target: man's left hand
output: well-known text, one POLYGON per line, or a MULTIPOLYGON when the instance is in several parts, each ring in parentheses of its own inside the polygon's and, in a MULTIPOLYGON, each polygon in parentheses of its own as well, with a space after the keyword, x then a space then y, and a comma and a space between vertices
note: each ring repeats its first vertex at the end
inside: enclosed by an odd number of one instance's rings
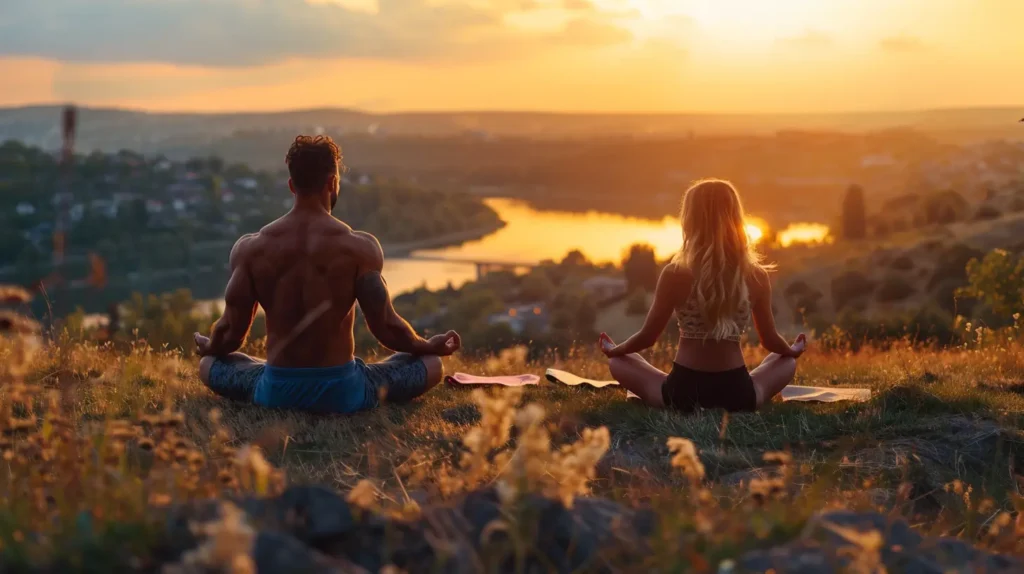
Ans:
POLYGON ((198 332, 194 334, 194 339, 197 346, 197 354, 201 357, 210 355, 210 338, 202 335, 198 332))

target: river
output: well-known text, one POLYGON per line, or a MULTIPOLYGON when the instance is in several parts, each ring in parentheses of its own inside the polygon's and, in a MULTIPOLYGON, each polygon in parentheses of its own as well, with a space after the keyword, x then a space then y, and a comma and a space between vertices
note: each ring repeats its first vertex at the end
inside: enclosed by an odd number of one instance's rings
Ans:
MULTIPOLYGON (((646 243, 652 246, 659 258, 667 258, 680 248, 681 240, 680 224, 677 216, 669 215, 660 220, 633 218, 611 213, 594 211, 583 213, 535 209, 525 202, 504 198, 489 198, 484 201, 507 223, 504 227, 480 239, 447 248, 416 251, 407 258, 387 259, 383 274, 395 294, 425 286, 431 289, 444 288, 449 282, 456 287, 476 278, 476 266, 472 261, 533 264, 546 259, 559 260, 572 250, 580 250, 589 260, 600 263, 621 261, 623 253, 633 243, 646 243)), ((785 246, 800 242, 824 241, 828 234, 828 227, 819 224, 799 223, 779 231, 779 241, 785 246)), ((752 216, 747 223, 748 234, 758 241, 763 234, 764 222, 752 216)))

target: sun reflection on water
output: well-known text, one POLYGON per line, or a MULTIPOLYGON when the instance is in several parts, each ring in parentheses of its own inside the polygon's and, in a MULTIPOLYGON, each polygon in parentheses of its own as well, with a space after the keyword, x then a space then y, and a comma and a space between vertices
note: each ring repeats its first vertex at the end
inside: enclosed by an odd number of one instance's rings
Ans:
POLYGON ((832 238, 830 234, 830 230, 828 226, 820 223, 793 223, 778 233, 777 238, 779 244, 783 247, 789 247, 795 244, 809 244, 826 243, 831 242, 832 238))

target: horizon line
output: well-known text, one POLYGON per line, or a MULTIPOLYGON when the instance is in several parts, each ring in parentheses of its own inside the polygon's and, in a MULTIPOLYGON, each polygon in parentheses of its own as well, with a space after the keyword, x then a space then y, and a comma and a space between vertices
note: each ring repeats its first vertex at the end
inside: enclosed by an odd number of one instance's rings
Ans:
POLYGON ((355 107, 331 106, 258 110, 152 110, 139 107, 124 106, 80 105, 69 102, 41 102, 4 106, 0 106, 0 112, 45 108, 58 108, 72 105, 81 110, 133 113, 152 115, 240 116, 245 115, 280 115, 323 112, 347 112, 379 117, 413 115, 521 115, 595 117, 620 116, 645 117, 686 116, 735 117, 743 116, 770 117, 884 115, 982 111, 1017 110, 1024 113, 1024 105, 996 104, 982 106, 906 108, 902 109, 886 108, 874 110, 852 110, 792 112, 754 111, 719 112, 711 111, 577 111, 506 109, 397 110, 389 111, 375 111, 355 107))

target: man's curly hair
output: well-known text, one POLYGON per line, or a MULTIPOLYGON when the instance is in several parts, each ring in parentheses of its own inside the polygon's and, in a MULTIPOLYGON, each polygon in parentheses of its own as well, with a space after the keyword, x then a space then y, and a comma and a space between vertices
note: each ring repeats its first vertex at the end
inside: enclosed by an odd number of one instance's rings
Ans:
POLYGON ((343 163, 341 149, 329 136, 305 136, 301 135, 296 138, 286 154, 285 161, 288 167, 289 174, 297 190, 304 193, 315 193, 322 189, 330 178, 347 170, 343 163))

